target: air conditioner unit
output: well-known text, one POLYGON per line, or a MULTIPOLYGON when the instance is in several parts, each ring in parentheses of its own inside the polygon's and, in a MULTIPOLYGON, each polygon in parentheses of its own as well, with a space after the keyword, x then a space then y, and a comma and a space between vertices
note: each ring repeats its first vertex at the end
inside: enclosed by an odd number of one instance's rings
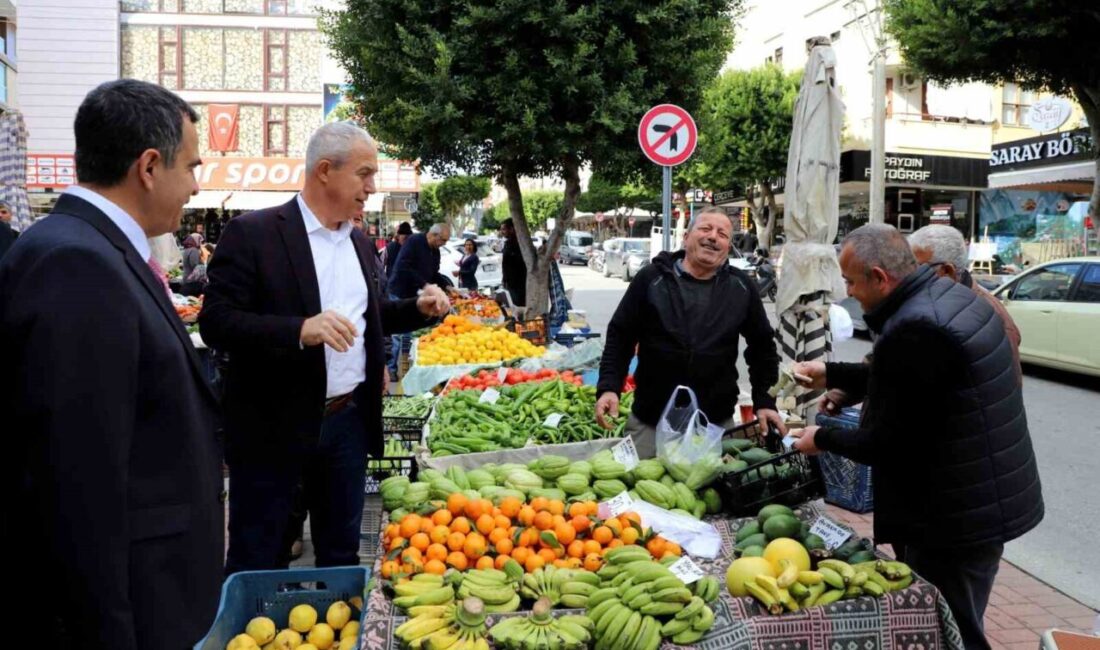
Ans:
POLYGON ((918 75, 910 73, 904 73, 901 78, 901 85, 904 90, 913 90, 917 88, 921 85, 921 80, 918 75))

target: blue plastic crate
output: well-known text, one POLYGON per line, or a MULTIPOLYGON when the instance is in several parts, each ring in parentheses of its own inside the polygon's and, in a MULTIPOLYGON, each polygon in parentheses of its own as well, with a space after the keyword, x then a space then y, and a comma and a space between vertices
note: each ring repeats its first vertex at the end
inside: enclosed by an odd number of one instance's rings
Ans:
MULTIPOLYGON (((871 468, 841 456, 824 451, 818 457, 826 487, 826 502, 856 513, 865 513, 873 510, 873 500, 871 468)), ((819 414, 816 419, 817 425, 853 429, 858 427, 860 410, 852 408, 844 408, 839 416, 819 414)))
POLYGON ((224 583, 218 611, 214 624, 204 639, 194 646, 194 650, 223 650, 233 637, 242 633, 251 618, 262 615, 271 618, 279 630, 286 627, 290 610, 300 604, 308 604, 317 609, 321 621, 331 603, 358 596, 364 599, 364 610, 360 614, 360 626, 364 623, 367 596, 366 587, 371 572, 368 567, 338 567, 331 568, 244 572, 233 574, 224 583))

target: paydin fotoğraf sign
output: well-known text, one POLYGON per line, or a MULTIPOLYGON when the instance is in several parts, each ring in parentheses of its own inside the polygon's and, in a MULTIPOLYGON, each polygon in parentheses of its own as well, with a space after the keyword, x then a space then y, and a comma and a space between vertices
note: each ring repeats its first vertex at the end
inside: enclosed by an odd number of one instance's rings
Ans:
MULTIPOLYGON (((932 172, 925 169, 925 161, 923 157, 899 156, 886 155, 885 160, 885 179, 888 181, 922 183, 927 182, 931 176, 932 172)), ((870 179, 872 174, 872 168, 869 166, 865 168, 864 179, 870 179)))

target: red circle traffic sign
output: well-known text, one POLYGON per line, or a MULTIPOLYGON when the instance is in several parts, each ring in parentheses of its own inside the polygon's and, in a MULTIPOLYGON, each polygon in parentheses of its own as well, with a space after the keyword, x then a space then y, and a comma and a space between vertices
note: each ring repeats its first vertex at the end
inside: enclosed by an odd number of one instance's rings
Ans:
POLYGON ((638 128, 638 140, 644 154, 654 163, 664 166, 676 166, 688 160, 693 153, 697 143, 697 130, 694 120, 683 108, 670 104, 662 104, 651 108, 642 118, 638 128))

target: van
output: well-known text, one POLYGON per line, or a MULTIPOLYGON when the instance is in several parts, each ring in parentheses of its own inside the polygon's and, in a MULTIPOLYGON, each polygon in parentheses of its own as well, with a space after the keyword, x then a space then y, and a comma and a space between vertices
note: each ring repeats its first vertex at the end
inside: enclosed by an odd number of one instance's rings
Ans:
POLYGON ((560 258, 563 263, 571 265, 576 264, 586 265, 592 250, 594 241, 591 234, 583 231, 566 231, 562 244, 560 248, 560 258))

